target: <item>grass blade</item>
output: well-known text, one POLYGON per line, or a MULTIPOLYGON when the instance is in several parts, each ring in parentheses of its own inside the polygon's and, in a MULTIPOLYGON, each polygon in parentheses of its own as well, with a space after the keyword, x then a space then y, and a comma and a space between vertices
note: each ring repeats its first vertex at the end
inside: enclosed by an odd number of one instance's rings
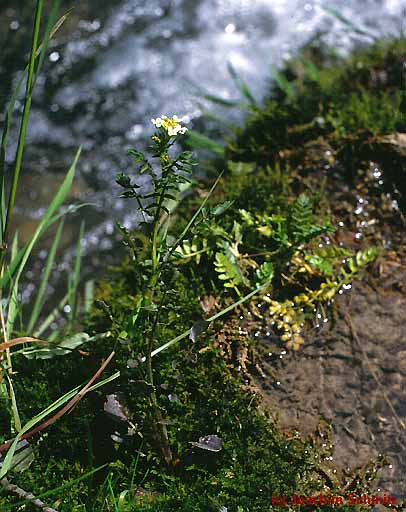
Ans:
MULTIPOLYGON (((15 257, 10 260, 5 271, 5 275, 1 278, 0 276, 0 289, 4 289, 8 284, 15 274, 18 269, 18 266, 23 257, 26 250, 29 244, 29 241, 25 246, 19 250, 15 257)), ((79 205, 71 205, 64 211, 59 212, 55 215, 47 222, 42 231, 41 234, 45 232, 50 226, 68 214, 75 213, 80 209, 86 206, 92 206, 95 204, 89 203, 84 203, 79 205)))
POLYGON ((9 388, 9 394, 11 402, 11 407, 13 419, 13 423, 11 428, 17 432, 21 431, 22 427, 18 409, 17 402, 14 389, 12 382, 12 381, 9 375, 7 375, 8 382, 9 388))
POLYGON ((39 51, 39 57, 37 67, 35 73, 34 80, 34 84, 36 82, 41 70, 45 57, 46 52, 48 48, 49 41, 52 36, 51 36, 55 20, 56 20, 59 9, 60 8, 61 0, 54 0, 48 19, 43 40, 39 47, 37 51, 36 58, 39 51))
POLYGON ((228 71, 234 82, 236 86, 244 97, 247 99, 252 106, 257 107, 257 103, 248 86, 245 81, 241 78, 232 64, 228 61, 227 67, 228 71))
POLYGON ((43 306, 45 293, 47 288, 50 275, 55 259, 56 254, 62 234, 64 223, 65 222, 61 221, 56 232, 54 240, 47 258, 46 264, 41 278, 41 282, 37 294, 31 314, 27 328, 28 333, 32 331, 41 313, 43 306))
POLYGON ((33 35, 29 63, 25 97, 22 117, 21 121, 13 173, 11 188, 8 203, 4 230, 3 235, 3 243, 7 244, 7 234, 14 206, 16 196, 23 156, 29 117, 31 108, 36 54, 38 46, 41 18, 44 0, 37 0, 35 14, 33 35))
MULTIPOLYGON (((9 294, 8 301, 8 305, 6 327, 6 331, 7 341, 11 337, 14 324, 18 309, 18 297, 19 277, 17 277, 14 282, 9 294)), ((18 252, 18 232, 16 232, 13 241, 11 251, 11 256, 13 260, 18 252)), ((7 352, 8 360, 10 357, 10 353, 8 348, 7 352)), ((11 365, 11 361, 9 361, 9 365, 11 365)))
POLYGON ((224 155, 224 149, 223 145, 196 131, 192 130, 188 130, 187 145, 194 149, 199 149, 211 151, 221 157, 225 156, 224 155))
POLYGON ((295 95, 296 94, 294 86, 288 80, 285 75, 276 68, 276 66, 272 66, 272 76, 280 90, 285 94, 288 99, 292 99, 295 95))
POLYGON ((69 319, 69 323, 71 327, 75 320, 77 312, 77 290, 78 290, 80 274, 82 253, 81 244, 84 234, 84 221, 81 224, 79 236, 77 244, 76 254, 74 268, 73 276, 69 276, 68 283, 68 292, 69 298, 68 302, 70 306, 69 319))
POLYGON ((203 98, 212 103, 220 105, 224 107, 231 108, 237 107, 239 106, 239 102, 235 100, 231 100, 205 92, 201 92, 199 96, 203 98))
POLYGON ((85 284, 85 289, 84 296, 85 294, 84 303, 84 309, 85 313, 89 313, 91 310, 92 306, 94 302, 94 294, 95 284, 94 280, 87 280, 85 284))
POLYGON ((33 336, 36 338, 40 337, 45 330, 51 325, 60 314, 63 307, 67 304, 68 300, 68 294, 67 292, 63 298, 62 298, 60 302, 51 312, 40 325, 34 333, 33 336))
POLYGON ((377 39, 377 36, 372 33, 357 26, 337 9, 333 7, 329 6, 320 6, 322 10, 336 18, 355 33, 375 40, 377 39))
MULTIPOLYGON (((24 82, 30 65, 27 65, 17 83, 6 111, 5 116, 0 147, 0 190, 1 198, 0 203, 2 207, 0 211, 1 219, 0 217, 1 233, 1 243, 4 243, 3 235, 4 233, 6 216, 5 207, 5 201, 4 178, 5 170, 6 150, 8 142, 8 138, 11 122, 17 99, 24 82)), ((50 40, 63 24, 69 15, 71 11, 69 11, 57 21, 51 31, 49 38, 50 40)), ((44 47, 44 42, 42 42, 35 53, 35 59, 39 56, 44 47)))
POLYGON ((33 248, 38 240, 49 225, 57 209, 61 206, 69 192, 72 185, 77 163, 82 149, 79 149, 69 170, 58 191, 47 209, 36 230, 28 244, 18 268, 16 280, 18 280, 32 251, 33 248))

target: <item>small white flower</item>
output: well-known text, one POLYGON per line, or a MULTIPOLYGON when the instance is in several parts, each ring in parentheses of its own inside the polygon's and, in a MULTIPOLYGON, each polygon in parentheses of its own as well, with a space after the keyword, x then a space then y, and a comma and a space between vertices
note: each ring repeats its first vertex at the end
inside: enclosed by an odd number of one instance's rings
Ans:
POLYGON ((181 122, 184 122, 186 118, 184 117, 180 118, 175 114, 171 119, 164 115, 155 119, 151 119, 151 122, 158 128, 163 127, 167 132, 169 136, 175 136, 179 134, 183 134, 187 132, 187 128, 181 125, 181 122))

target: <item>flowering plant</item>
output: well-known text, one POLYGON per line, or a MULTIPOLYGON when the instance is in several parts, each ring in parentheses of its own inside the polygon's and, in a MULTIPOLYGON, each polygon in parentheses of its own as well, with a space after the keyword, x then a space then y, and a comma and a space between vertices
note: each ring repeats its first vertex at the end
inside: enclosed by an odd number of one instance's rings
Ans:
POLYGON ((132 250, 132 259, 137 271, 136 275, 141 277, 138 284, 140 298, 134 310, 128 331, 143 336, 147 341, 145 349, 145 363, 146 367, 144 378, 151 391, 149 397, 151 416, 151 422, 154 426, 155 436, 159 441, 161 451, 167 463, 171 463, 172 457, 167 430, 154 385, 154 377, 152 363, 152 356, 156 341, 159 336, 159 317, 162 308, 166 307, 168 284, 173 279, 169 258, 177 246, 169 243, 168 231, 170 222, 170 203, 177 200, 182 185, 190 183, 188 176, 196 163, 193 161, 191 152, 181 152, 176 155, 171 155, 170 150, 179 135, 183 135, 187 129, 180 124, 185 120, 176 116, 171 117, 163 116, 151 120, 157 130, 151 138, 152 142, 150 148, 153 158, 159 159, 160 171, 156 170, 144 153, 134 149, 129 151, 138 167, 138 175, 149 174, 152 184, 152 190, 147 193, 141 193, 139 185, 124 173, 118 174, 116 181, 124 190, 121 197, 135 199, 137 210, 141 211, 144 219, 139 228, 146 233, 138 234, 138 240, 142 239, 144 244, 142 251, 134 242, 134 236, 123 226, 118 226, 124 236, 124 241, 132 250))

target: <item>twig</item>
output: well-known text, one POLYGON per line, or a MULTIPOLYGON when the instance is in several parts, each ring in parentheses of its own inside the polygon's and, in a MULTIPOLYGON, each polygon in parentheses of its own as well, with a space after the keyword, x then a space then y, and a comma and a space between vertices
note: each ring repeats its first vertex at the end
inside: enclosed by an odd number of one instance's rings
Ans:
POLYGON ((28 492, 16 485, 9 482, 7 478, 3 478, 5 479, 0 480, 0 483, 6 490, 15 495, 19 498, 23 500, 29 500, 34 506, 43 510, 43 512, 58 512, 56 509, 48 507, 40 500, 36 498, 32 493, 28 492))

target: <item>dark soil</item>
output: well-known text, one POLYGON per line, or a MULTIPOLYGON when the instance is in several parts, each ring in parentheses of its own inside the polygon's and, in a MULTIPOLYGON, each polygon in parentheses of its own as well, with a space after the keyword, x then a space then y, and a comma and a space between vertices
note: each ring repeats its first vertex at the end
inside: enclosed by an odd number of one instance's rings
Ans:
POLYGON ((279 413, 279 423, 283 428, 296 429, 308 435, 316 429, 321 417, 332 423, 335 448, 334 459, 342 469, 359 467, 380 454, 388 455, 391 460, 391 466, 383 470, 378 484, 383 490, 404 498, 406 486, 406 462, 404 457, 406 441, 406 406, 405 395, 406 357, 405 344, 406 298, 397 287, 406 285, 406 266, 399 268, 395 266, 388 270, 383 287, 376 290, 367 283, 356 283, 350 294, 340 299, 333 325, 305 344, 303 351, 298 354, 288 353, 281 358, 276 357, 273 365, 280 381, 280 386, 268 382, 265 387, 267 404, 279 413))

